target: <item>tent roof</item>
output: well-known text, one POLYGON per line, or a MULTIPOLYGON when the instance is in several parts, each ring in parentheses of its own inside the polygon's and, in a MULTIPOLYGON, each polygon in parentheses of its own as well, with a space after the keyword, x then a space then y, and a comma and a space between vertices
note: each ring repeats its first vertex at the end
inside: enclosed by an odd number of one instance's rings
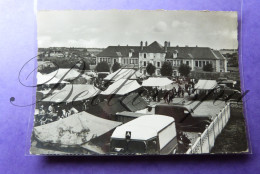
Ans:
POLYGON ((105 91, 101 92, 101 94, 106 95, 116 94, 119 95, 124 95, 133 91, 141 87, 137 82, 136 80, 131 80, 121 79, 117 81, 110 85, 105 91))
POLYGON ((142 98, 137 94, 132 94, 122 97, 114 97, 109 101, 105 101, 101 102, 96 105, 90 106, 88 112, 94 115, 96 115, 103 118, 109 118, 109 116, 117 113, 118 112, 126 111, 130 111, 134 112, 145 108, 147 107, 147 103, 145 102, 143 98, 142 98))
POLYGON ((218 84, 216 80, 199 80, 197 84, 195 85, 195 89, 204 90, 209 90, 215 88, 218 84))
POLYGON ((45 84, 50 84, 65 83, 70 83, 65 81, 60 81, 60 79, 50 74, 43 74, 39 72, 37 72, 37 83, 38 85, 45 84))
POLYGON ((148 115, 144 113, 140 113, 125 111, 121 112, 116 113, 116 115, 118 115, 128 117, 132 117, 136 118, 141 116, 148 115))
POLYGON ((171 84, 164 86, 159 87, 159 89, 165 90, 169 90, 173 89, 174 86, 176 89, 180 86, 176 83, 171 83, 171 84))
POLYGON ((151 77, 146 80, 144 80, 142 86, 149 87, 154 87, 159 86, 157 87, 161 86, 160 87, 169 85, 169 84, 173 83, 173 81, 168 79, 169 78, 164 77, 160 78, 162 77, 151 77))
POLYGON ((64 77, 63 81, 64 80, 71 80, 76 78, 80 76, 80 73, 73 69, 65 68, 62 68, 58 69, 58 70, 51 73, 49 74, 56 77, 60 79, 64 77))
POLYGON ((141 77, 143 77, 143 73, 142 75, 140 72, 133 69, 118 69, 118 70, 110 74, 103 79, 105 80, 109 80, 118 81, 120 79, 137 79, 141 77))
POLYGON ((162 115, 144 115, 126 123, 116 128, 113 133, 111 137, 112 138, 116 138, 125 139, 126 130, 127 131, 131 131, 131 139, 146 140, 147 140, 154 137, 158 135, 158 132, 164 128, 171 123, 174 122, 174 118, 162 115))
POLYGON ((128 110, 132 111, 133 112, 146 108, 148 104, 147 103, 138 93, 133 93, 129 95, 122 100, 122 102, 126 107, 127 105, 128 110))
POLYGON ((43 99, 43 101, 48 102, 68 102, 84 100, 95 96, 98 94, 99 91, 100 90, 92 85, 86 84, 68 84, 61 90, 52 95, 47 97, 48 98, 43 99))
POLYGON ((35 127, 34 132, 36 137, 39 141, 63 145, 73 146, 74 145, 80 145, 87 142, 108 132, 112 130, 121 124, 121 122, 119 122, 103 119, 90 114, 86 112, 81 112, 70 116, 64 119, 57 121, 44 125, 35 127))

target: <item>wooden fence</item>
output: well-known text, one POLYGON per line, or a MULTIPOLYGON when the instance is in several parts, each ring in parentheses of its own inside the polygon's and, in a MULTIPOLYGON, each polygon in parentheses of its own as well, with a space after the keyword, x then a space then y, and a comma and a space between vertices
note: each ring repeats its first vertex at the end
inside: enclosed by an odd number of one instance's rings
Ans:
POLYGON ((215 141, 217 137, 221 132, 224 128, 228 121, 230 117, 230 103, 227 103, 224 108, 220 111, 212 121, 210 125, 208 125, 203 133, 199 133, 199 137, 196 139, 195 143, 191 145, 189 149, 187 150, 186 154, 193 154, 210 153, 210 150, 214 147, 215 141))

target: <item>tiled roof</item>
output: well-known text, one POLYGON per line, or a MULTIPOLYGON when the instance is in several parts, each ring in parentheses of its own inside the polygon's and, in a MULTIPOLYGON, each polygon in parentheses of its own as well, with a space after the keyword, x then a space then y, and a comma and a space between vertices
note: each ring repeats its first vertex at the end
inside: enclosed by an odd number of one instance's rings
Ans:
POLYGON ((164 52, 164 47, 161 45, 156 41, 153 42, 153 43, 147 46, 144 46, 142 51, 141 49, 141 52, 150 53, 164 53, 165 51, 164 52))
POLYGON ((131 50, 131 48, 134 52, 139 52, 140 50, 140 46, 109 46, 96 56, 99 57, 128 57, 129 53, 131 50))
POLYGON ((221 52, 217 50, 213 50, 213 52, 216 56, 217 57, 219 58, 217 59, 223 60, 226 58, 220 53, 221 52))
POLYGON ((164 53, 164 49, 162 45, 161 45, 156 41, 154 41, 154 42, 147 46, 143 46, 143 50, 141 50, 141 46, 110 46, 105 49, 100 53, 96 56, 99 57, 128 57, 129 53, 129 52, 133 52, 132 57, 134 57, 138 58, 139 56, 139 52, 154 53, 164 53))
POLYGON ((173 52, 178 52, 177 54, 177 58, 183 59, 188 58, 194 59, 192 58, 201 59, 219 59, 213 52, 210 48, 206 47, 168 47, 167 50, 166 56, 165 58, 169 59, 173 58, 173 52))
MULTIPOLYGON (((110 46, 105 49, 100 53, 96 56, 99 57, 129 57, 129 52, 132 52, 132 57, 134 58, 138 58, 140 52, 151 53, 165 53, 164 47, 156 41, 154 41, 154 42, 147 46, 143 46, 143 49, 141 49, 141 46, 110 46)), ((223 57, 219 51, 213 50, 212 50, 208 47, 167 47, 166 57, 164 58, 169 59, 173 59, 173 53, 177 53, 177 58, 180 59, 188 59, 186 58, 194 59, 192 58, 199 59, 212 59, 216 60, 217 59, 225 59, 225 57, 223 57)))

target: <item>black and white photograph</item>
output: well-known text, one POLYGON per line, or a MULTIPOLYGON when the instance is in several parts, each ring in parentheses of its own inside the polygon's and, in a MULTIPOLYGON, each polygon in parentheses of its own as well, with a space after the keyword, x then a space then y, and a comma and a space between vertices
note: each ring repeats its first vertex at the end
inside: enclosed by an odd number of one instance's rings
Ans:
POLYGON ((241 91, 242 83, 240 78, 239 65, 238 22, 237 12, 227 11, 177 11, 155 10, 94 10, 82 11, 69 10, 65 11, 37 11, 37 38, 38 42, 37 71, 37 88, 33 128, 31 138, 30 154, 37 155, 171 155, 250 153, 245 115, 243 109, 243 101, 248 91, 241 91))

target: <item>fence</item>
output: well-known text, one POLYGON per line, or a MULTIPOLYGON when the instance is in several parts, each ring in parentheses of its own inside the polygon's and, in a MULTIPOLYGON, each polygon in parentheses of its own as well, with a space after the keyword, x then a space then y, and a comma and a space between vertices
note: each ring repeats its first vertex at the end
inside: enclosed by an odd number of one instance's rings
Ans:
POLYGON ((223 109, 219 112, 209 125, 208 125, 203 133, 199 133, 199 137, 198 137, 193 145, 187 150, 186 154, 194 154, 209 153, 212 148, 214 147, 215 141, 215 140, 217 137, 221 132, 227 123, 230 117, 230 103, 227 103, 223 109))
POLYGON ((207 72, 201 71, 203 72, 197 71, 195 71, 191 72, 191 78, 200 79, 205 79, 216 80, 221 77, 225 77, 231 80, 235 80, 235 82, 238 78, 239 80, 239 72, 207 72))

